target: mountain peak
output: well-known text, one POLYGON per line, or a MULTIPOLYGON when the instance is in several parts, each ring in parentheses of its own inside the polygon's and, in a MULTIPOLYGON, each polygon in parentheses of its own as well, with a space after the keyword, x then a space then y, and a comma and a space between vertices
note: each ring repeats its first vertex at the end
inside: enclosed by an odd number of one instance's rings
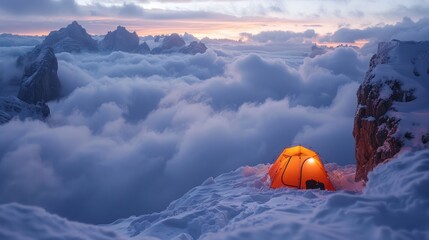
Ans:
POLYGON ((77 21, 74 21, 66 27, 58 30, 50 32, 43 42, 41 47, 51 47, 57 52, 73 52, 92 51, 90 52, 98 51, 97 43, 91 37, 82 26, 77 23, 77 21))
POLYGON ((58 66, 58 62, 53 49, 49 47, 41 48, 36 47, 32 52, 27 55, 23 61, 24 65, 24 74, 21 82, 21 86, 18 94, 18 98, 28 103, 35 104, 39 102, 45 102, 56 99, 60 96, 61 84, 57 74, 58 66))
POLYGON ((71 30, 77 29, 82 30, 84 30, 86 34, 86 30, 76 21, 74 21, 66 27, 66 29, 71 30))
POLYGON ((125 27, 119 25, 113 32, 109 31, 107 35, 104 38, 99 44, 101 50, 110 51, 118 51, 131 52, 137 49, 139 43, 139 39, 136 33, 134 32, 132 33, 128 31, 125 27))
POLYGON ((126 28, 126 27, 119 25, 118 25, 116 30, 120 30, 127 31, 126 28))
POLYGON ((153 49, 152 52, 154 54, 166 53, 173 52, 181 48, 186 45, 185 41, 176 33, 172 33, 171 35, 167 36, 165 36, 162 42, 162 45, 159 47, 153 49))

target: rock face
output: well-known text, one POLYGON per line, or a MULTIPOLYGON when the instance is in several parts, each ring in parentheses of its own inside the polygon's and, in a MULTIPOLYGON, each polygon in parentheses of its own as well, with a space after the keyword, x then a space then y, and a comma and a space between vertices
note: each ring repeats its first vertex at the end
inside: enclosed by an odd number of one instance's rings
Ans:
POLYGON ((116 30, 112 32, 109 31, 108 33, 100 43, 99 45, 101 50, 108 51, 118 51, 131 52, 135 50, 139 47, 139 40, 138 36, 135 31, 132 33, 126 30, 126 28, 121 26, 118 26, 116 30))
POLYGON ((198 53, 204 53, 208 49, 207 48, 204 43, 195 41, 191 42, 187 47, 184 40, 178 34, 174 33, 169 36, 164 37, 161 46, 153 48, 151 52, 153 54, 158 54, 171 53, 178 52, 186 54, 190 54, 194 55, 198 53))
POLYGON ((179 51, 180 49, 181 48, 187 44, 185 42, 178 34, 174 33, 169 36, 166 36, 163 40, 162 45, 153 49, 152 49, 151 53, 156 54, 168 53, 175 52, 179 51))
POLYGON ((187 46, 180 49, 180 53, 181 52, 185 54, 190 54, 194 55, 198 53, 205 53, 207 49, 207 48, 204 43, 195 41, 193 41, 187 46))
POLYGON ((0 124, 3 124, 11 120, 12 118, 17 117, 22 120, 29 118, 38 119, 42 120, 49 116, 50 112, 49 108, 46 104, 42 103, 35 105, 24 102, 17 98, 13 96, 6 97, 0 97, 0 124))
POLYGON ((66 27, 59 30, 50 32, 41 45, 42 48, 47 47, 52 47, 56 53, 61 52, 77 52, 77 53, 85 51, 94 52, 98 51, 98 46, 96 41, 88 34, 84 28, 75 21, 74 21, 66 27))
POLYGON ((429 42, 403 42, 395 41, 380 43, 376 54, 372 57, 364 80, 357 92, 358 104, 355 116, 353 134, 356 144, 356 157, 357 163, 356 180, 367 180, 367 174, 380 163, 387 161, 403 149, 416 149, 429 148, 429 42))
POLYGON ((41 102, 45 102, 56 99, 60 97, 61 85, 57 74, 58 66, 57 58, 55 56, 54 51, 51 47, 44 48, 37 46, 29 53, 17 59, 18 65, 23 67, 24 71, 18 96, 19 99, 28 103, 35 104, 41 102))
POLYGON ((151 52, 150 48, 146 42, 144 42, 138 46, 134 51, 135 53, 146 54, 150 53, 151 52))

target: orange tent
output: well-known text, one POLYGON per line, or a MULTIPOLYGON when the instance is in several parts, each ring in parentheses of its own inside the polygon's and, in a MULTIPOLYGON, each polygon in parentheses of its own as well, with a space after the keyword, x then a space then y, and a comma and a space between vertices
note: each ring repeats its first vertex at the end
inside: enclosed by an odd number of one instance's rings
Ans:
POLYGON ((324 166, 317 153, 302 146, 297 146, 289 148, 285 148, 269 170, 269 175, 271 179, 271 188, 289 187, 301 189, 318 189, 335 191, 335 189, 330 181, 326 172, 324 166))

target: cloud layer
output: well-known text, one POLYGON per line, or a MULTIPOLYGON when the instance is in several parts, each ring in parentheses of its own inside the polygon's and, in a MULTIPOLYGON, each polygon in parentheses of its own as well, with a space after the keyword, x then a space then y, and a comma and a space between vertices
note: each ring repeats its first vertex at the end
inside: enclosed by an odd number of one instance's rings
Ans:
MULTIPOLYGON (((309 45, 302 44, 301 49, 308 49, 291 55, 287 62, 276 50, 278 45, 270 43, 244 46, 240 44, 225 46, 221 43, 202 55, 144 55, 115 52, 108 54, 57 54, 59 65, 58 73, 63 85, 63 99, 49 103, 52 116, 47 122, 14 120, 0 127, 0 198, 2 203, 14 201, 25 204, 38 205, 70 219, 94 223, 106 223, 122 217, 162 210, 170 202, 209 177, 233 170, 241 166, 272 162, 283 147, 295 144, 304 144, 317 150, 325 161, 347 164, 354 162, 353 139, 351 134, 358 82, 362 79, 369 59, 351 48, 339 48, 313 58, 304 58, 310 51, 309 45)), ((22 50, 16 49, 10 53, 3 53, 3 59, 11 63, 22 50)), ((294 53, 297 43, 284 45, 285 52, 294 53)))
POLYGON ((374 26, 361 29, 351 28, 341 28, 331 35, 328 35, 321 38, 321 42, 335 42, 354 43, 359 40, 365 40, 369 41, 365 48, 375 48, 379 41, 389 41, 395 39, 405 41, 424 41, 429 39, 429 18, 425 17, 418 20, 414 21, 408 17, 404 17, 403 19, 395 24, 390 24, 382 26, 374 26))

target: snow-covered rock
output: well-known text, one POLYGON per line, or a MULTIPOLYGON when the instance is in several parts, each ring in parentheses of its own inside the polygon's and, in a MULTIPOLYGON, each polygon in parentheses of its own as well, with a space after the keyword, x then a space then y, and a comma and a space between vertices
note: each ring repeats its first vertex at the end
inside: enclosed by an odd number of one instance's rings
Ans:
POLYGON ((205 53, 207 49, 207 48, 204 43, 195 41, 193 41, 187 46, 180 49, 180 52, 186 54, 190 54, 194 55, 198 53, 205 53))
POLYGON ((103 227, 90 225, 68 221, 68 220, 46 212, 44 209, 37 207, 32 207, 14 203, 0 205, 0 239, 9 240, 50 240, 54 239, 69 240, 114 240, 124 239, 114 232, 103 227))
MULTIPOLYGON (((175 33, 168 36, 165 36, 162 41, 162 45, 154 47, 151 52, 153 54, 161 54, 178 52, 186 54, 190 54, 194 55, 198 53, 205 53, 207 49, 206 45, 204 43, 196 41, 192 41, 190 44, 186 46, 186 44, 183 38, 178 35, 178 34, 175 33)), ((158 35, 154 42, 160 41, 161 37, 158 35)))
POLYGON ((58 63, 53 48, 37 46, 30 52, 24 56, 18 58, 17 62, 23 69, 24 73, 21 82, 18 98, 28 103, 32 103, 45 102, 59 98, 61 89, 61 85, 57 74, 58 68, 58 63))
POLYGON ((170 53, 174 52, 178 52, 182 47, 186 45, 185 41, 176 33, 171 34, 171 35, 164 37, 162 43, 160 47, 155 47, 157 48, 152 49, 151 53, 154 54, 170 53))
POLYGON ((403 149, 420 149, 429 147, 429 41, 421 42, 403 42, 395 41, 380 43, 377 52, 370 61, 370 65, 364 80, 359 88, 357 93, 358 101, 358 106, 355 117, 353 133, 356 144, 356 155, 357 163, 356 180, 367 179, 367 174, 379 164, 390 159, 403 149))
POLYGON ((131 52, 135 50, 139 47, 139 38, 136 32, 130 33, 125 27, 119 26, 118 26, 116 30, 112 31, 114 32, 109 31, 102 41, 100 41, 99 46, 100 46, 100 50, 107 51, 116 51, 131 52))
POLYGON ((96 41, 88 34, 84 28, 75 21, 74 21, 66 27, 55 31, 50 32, 41 45, 42 48, 47 47, 52 47, 56 53, 61 52, 77 52, 77 53, 86 51, 90 52, 94 52, 98 51, 98 45, 96 41))
POLYGON ((46 104, 42 103, 36 104, 38 105, 30 104, 24 102, 17 98, 13 96, 7 97, 0 97, 0 124, 3 124, 9 121, 13 118, 16 117, 24 121, 26 118, 30 118, 42 120, 49 116, 50 112, 49 108, 46 104))
POLYGON ((182 37, 182 39, 186 42, 190 42, 197 41, 198 43, 199 39, 194 36, 193 35, 186 32, 185 32, 182 37))

